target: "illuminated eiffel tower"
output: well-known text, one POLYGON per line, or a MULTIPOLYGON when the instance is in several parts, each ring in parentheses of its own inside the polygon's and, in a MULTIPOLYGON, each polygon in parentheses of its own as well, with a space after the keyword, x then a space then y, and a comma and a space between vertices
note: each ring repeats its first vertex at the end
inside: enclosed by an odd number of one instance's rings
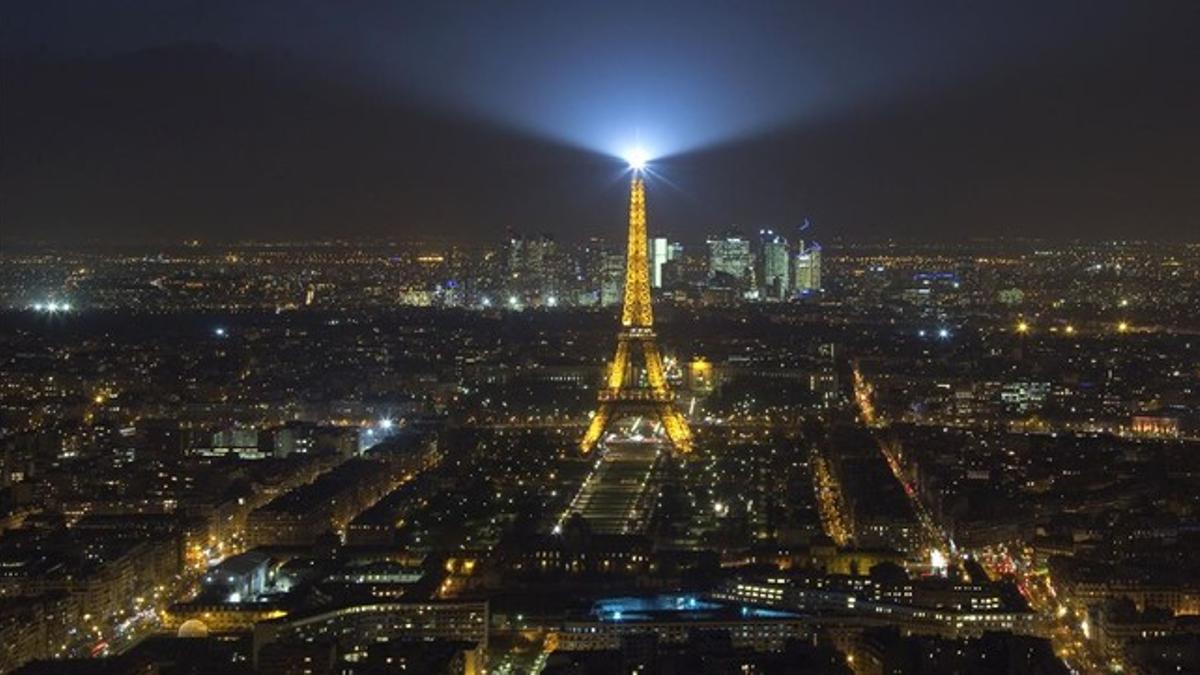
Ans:
POLYGON ((641 167, 635 163, 631 186, 627 250, 622 318, 615 356, 608 371, 605 386, 599 393, 599 405, 580 444, 582 452, 589 452, 601 438, 610 422, 625 416, 639 415, 661 422, 663 430, 677 452, 686 453, 691 452, 692 436, 686 420, 675 405, 674 396, 667 383, 653 328, 645 205, 645 188, 641 167))

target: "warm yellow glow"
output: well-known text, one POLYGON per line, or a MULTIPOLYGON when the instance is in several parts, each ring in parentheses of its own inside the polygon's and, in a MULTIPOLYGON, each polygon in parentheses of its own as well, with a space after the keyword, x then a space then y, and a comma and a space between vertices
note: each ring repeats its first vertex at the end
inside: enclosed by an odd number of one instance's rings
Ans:
POLYGON ((674 405, 674 397, 667 382, 662 360, 654 335, 651 300, 644 182, 640 175, 635 174, 630 189, 628 242, 626 256, 625 282, 621 325, 624 330, 619 334, 617 349, 608 371, 604 388, 600 394, 600 406, 591 419, 588 428, 580 442, 581 450, 588 453, 600 439, 608 423, 615 417, 614 412, 634 412, 657 417, 666 435, 677 451, 685 453, 691 450, 691 433, 686 420, 674 405), (640 354, 646 380, 645 388, 637 385, 633 363, 640 354))
POLYGON ((1030 328, 1029 324, 1025 321, 1022 320, 1017 323, 1016 328, 1017 332, 1022 334, 1029 332, 1030 328))
POLYGON ((1118 331, 1123 333, 1129 331, 1130 325, 1124 321, 1120 321, 1117 326, 1118 331))
POLYGON ((690 380, 690 386, 695 389, 707 391, 711 390, 713 385, 713 365, 702 357, 698 357, 689 364, 690 380))
POLYGON ((1071 325, 1067 325, 1064 330, 1068 334, 1074 334, 1075 330, 1075 328, 1071 325))
POLYGON ((622 317, 622 325, 626 327, 651 327, 653 323, 651 304, 647 228, 645 206, 645 190, 644 181, 639 177, 635 177, 631 184, 629 211, 629 223, 626 260, 624 297, 622 317))

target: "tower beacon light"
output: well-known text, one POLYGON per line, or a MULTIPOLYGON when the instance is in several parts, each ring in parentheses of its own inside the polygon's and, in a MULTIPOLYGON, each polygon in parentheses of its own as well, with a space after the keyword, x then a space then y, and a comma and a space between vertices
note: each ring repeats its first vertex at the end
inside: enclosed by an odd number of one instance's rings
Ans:
POLYGON ((640 171, 644 170, 649 160, 649 153, 643 148, 637 147, 630 150, 627 154, 625 158, 631 168, 635 171, 640 171))

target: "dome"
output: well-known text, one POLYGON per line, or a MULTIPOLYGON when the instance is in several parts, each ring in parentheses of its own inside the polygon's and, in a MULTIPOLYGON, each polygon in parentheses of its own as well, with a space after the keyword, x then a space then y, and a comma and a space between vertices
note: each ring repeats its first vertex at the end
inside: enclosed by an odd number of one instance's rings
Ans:
POLYGON ((178 629, 177 636, 181 638, 204 638, 208 636, 208 627, 204 622, 197 619, 191 619, 182 623, 178 629))

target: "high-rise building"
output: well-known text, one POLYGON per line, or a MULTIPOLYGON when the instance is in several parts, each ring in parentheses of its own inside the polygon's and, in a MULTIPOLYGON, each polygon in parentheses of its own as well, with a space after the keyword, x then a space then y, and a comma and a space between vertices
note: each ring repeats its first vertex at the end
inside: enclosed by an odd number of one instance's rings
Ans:
POLYGON ((651 280, 653 288, 662 288, 662 266, 671 259, 670 254, 671 249, 668 240, 663 237, 656 237, 650 240, 651 251, 650 252, 651 270, 652 276, 651 280))
POLYGON ((508 277, 507 290, 514 297, 518 298, 522 303, 529 302, 543 303, 557 294, 558 251, 555 242, 549 235, 538 235, 529 237, 517 236, 510 237, 508 249, 508 277))
POLYGON ((771 230, 760 230, 761 249, 759 278, 760 286, 760 297, 769 300, 784 300, 790 292, 789 248, 786 239, 771 230))
POLYGON ((593 236, 581 247, 576 252, 571 280, 576 304, 583 306, 596 306, 600 304, 601 298, 601 290, 603 283, 604 255, 607 248, 604 240, 593 236))
POLYGON ((667 261, 677 260, 682 258, 684 254, 684 245, 680 242, 673 242, 669 244, 667 261))
POLYGON ((792 288, 795 293, 801 294, 821 290, 821 247, 814 243, 807 249, 801 249, 793 259, 793 281, 792 288))
POLYGON ((601 307, 609 307, 621 303, 623 289, 625 261, 622 252, 605 250, 601 252, 600 277, 600 289, 599 298, 601 307))
POLYGON ((663 288, 675 291, 682 291, 688 289, 697 289, 704 286, 708 277, 708 262, 704 257, 686 256, 681 254, 667 262, 663 267, 663 288))
POLYGON ((753 258, 749 240, 733 232, 729 232, 721 236, 711 237, 706 242, 709 249, 709 276, 727 275, 732 278, 734 284, 741 288, 753 288, 753 258))

